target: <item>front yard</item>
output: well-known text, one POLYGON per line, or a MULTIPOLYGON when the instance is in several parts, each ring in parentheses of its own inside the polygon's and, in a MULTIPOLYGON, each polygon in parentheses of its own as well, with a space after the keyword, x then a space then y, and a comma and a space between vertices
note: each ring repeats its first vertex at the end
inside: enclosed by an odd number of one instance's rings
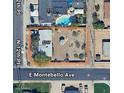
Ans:
POLYGON ((22 93, 24 91, 36 91, 31 93, 50 93, 50 83, 24 83, 18 84, 20 83, 14 83, 13 86, 13 93, 22 93))

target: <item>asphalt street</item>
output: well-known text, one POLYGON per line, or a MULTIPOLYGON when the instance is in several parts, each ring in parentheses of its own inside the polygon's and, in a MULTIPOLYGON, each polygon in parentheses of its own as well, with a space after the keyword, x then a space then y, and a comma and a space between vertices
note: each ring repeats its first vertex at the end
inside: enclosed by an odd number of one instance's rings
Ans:
MULTIPOLYGON (((13 64, 15 67, 16 63, 15 65, 16 61, 16 56, 17 58, 16 51, 17 53, 16 49, 17 43, 16 44, 17 40, 20 40, 21 41, 21 45, 20 46, 22 45, 23 39, 23 15, 21 14, 22 15, 17 15, 17 4, 16 0, 13 0, 13 62, 14 60, 13 64)), ((20 9, 23 10, 23 8, 24 7, 20 6, 20 9)), ((22 1, 21 4, 22 6, 22 1)))
POLYGON ((53 69, 47 68, 43 69, 31 68, 14 68, 13 71, 13 76, 14 80, 110 80, 110 70, 108 69, 95 69, 91 68, 77 69, 53 69), (69 73, 74 75, 74 77, 58 77, 60 76, 56 77, 40 77, 40 75, 38 76, 33 76, 34 73, 44 74, 45 73, 49 74, 50 73, 56 74, 57 73, 66 74, 64 73, 69 73), (29 76, 32 75, 32 77, 29 76))

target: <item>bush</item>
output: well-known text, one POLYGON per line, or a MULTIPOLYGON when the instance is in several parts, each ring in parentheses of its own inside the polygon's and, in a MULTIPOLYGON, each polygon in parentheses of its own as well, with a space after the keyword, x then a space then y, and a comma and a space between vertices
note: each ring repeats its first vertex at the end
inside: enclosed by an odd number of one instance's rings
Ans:
POLYGON ((52 59, 51 58, 42 53, 37 53, 39 54, 35 54, 34 59, 34 61, 39 62, 48 62, 52 59))
POLYGON ((95 4, 95 10, 98 11, 99 11, 100 7, 98 3, 96 6, 95 4))
POLYGON ((34 12, 32 11, 34 11, 34 7, 32 3, 30 3, 30 11, 34 12))
POLYGON ((79 56, 80 59, 83 59, 84 58, 84 54, 82 53, 80 53, 79 56))
POLYGON ((78 37, 76 36, 78 36, 78 32, 74 31, 72 32, 72 36, 78 37))
POLYGON ((75 53, 74 56, 76 58, 78 58, 79 57, 77 53, 75 53))
POLYGON ((92 14, 93 22, 97 22, 99 19, 98 18, 98 14, 95 12, 92 14))
POLYGON ((85 49, 86 45, 84 42, 81 47, 81 49, 85 49))
POLYGON ((75 44, 78 49, 80 46, 80 44, 78 40, 77 41, 76 39, 75 44))
POLYGON ((105 25, 104 22, 99 20, 100 21, 94 22, 93 21, 93 25, 94 29, 104 29, 105 25))
POLYGON ((34 18, 32 16, 30 17, 31 23, 34 23, 34 18))

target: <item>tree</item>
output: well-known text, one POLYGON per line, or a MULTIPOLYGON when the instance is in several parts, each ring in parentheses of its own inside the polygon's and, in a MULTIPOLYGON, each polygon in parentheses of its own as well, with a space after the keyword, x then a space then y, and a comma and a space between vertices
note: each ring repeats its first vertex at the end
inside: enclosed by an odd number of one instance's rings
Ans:
POLYGON ((80 53, 79 56, 80 59, 83 59, 84 58, 84 54, 82 53, 80 53))
POLYGON ((35 53, 34 60, 34 61, 39 62, 49 62, 51 59, 51 57, 46 56, 46 55, 41 53, 37 53, 36 55, 35 53))
POLYGON ((93 22, 97 22, 98 20, 98 16, 96 12, 95 12, 92 14, 93 22))
POLYGON ((78 40, 77 41, 76 39, 75 44, 78 49, 80 46, 80 44, 78 40))
POLYGON ((96 6, 95 4, 95 10, 98 11, 99 11, 100 7, 98 3, 96 6))
POLYGON ((32 3, 30 3, 30 11, 34 12, 32 11, 34 11, 34 7, 32 3))
POLYGON ((69 54, 67 52, 66 54, 66 58, 69 58, 69 54))
POLYGON ((83 49, 85 49, 86 45, 86 43, 83 43, 81 47, 83 49))
POLYGON ((31 23, 34 23, 34 18, 32 16, 30 17, 31 23))
POLYGON ((72 36, 78 37, 76 36, 78 36, 78 32, 74 31, 72 32, 72 36))
POLYGON ((100 21, 94 22, 93 23, 93 27, 96 29, 104 29, 105 25, 104 22, 99 20, 100 21))
POLYGON ((79 57, 77 53, 75 53, 74 56, 76 58, 78 58, 79 57))

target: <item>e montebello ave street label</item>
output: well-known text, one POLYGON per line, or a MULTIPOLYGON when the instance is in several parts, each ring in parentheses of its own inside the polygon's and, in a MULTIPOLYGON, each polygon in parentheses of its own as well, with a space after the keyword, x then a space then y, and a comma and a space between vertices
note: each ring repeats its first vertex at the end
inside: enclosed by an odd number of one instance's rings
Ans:
POLYGON ((75 74, 69 73, 42 73, 34 72, 30 72, 29 75, 30 78, 33 78, 31 77, 36 78, 64 78, 62 77, 67 78, 71 78, 75 77, 75 74))

